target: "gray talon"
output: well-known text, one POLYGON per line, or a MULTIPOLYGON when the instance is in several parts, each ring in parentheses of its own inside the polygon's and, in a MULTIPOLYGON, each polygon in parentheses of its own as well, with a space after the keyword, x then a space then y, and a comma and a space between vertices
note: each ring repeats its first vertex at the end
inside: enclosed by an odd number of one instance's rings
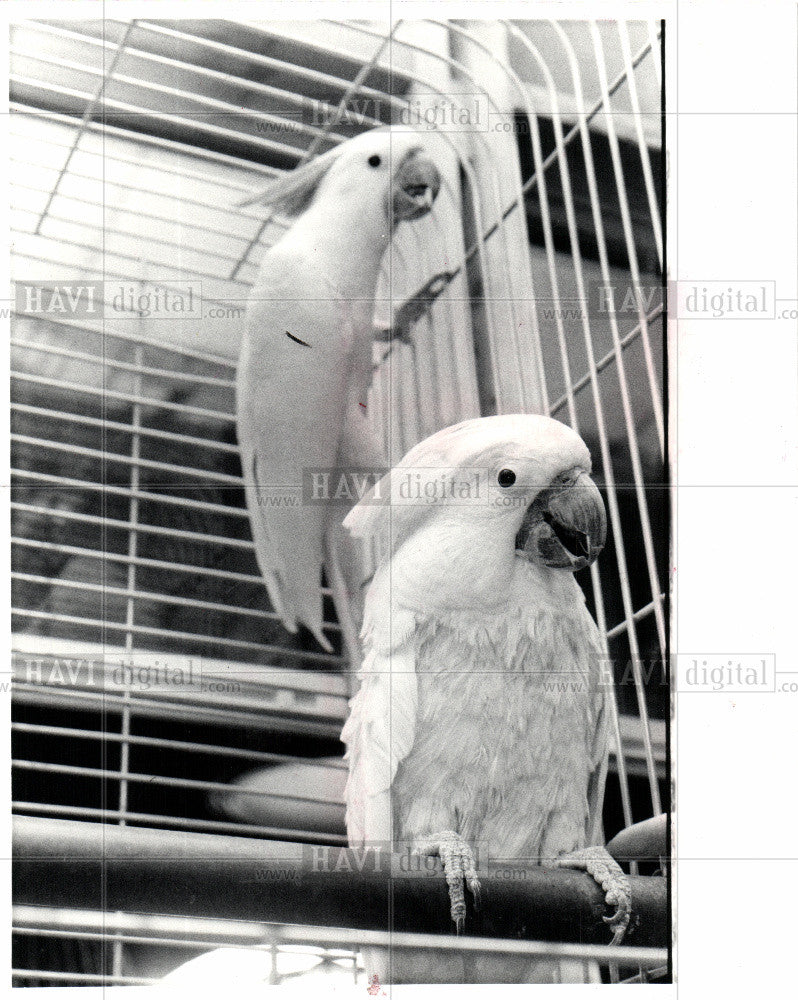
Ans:
POLYGON ((450 912, 458 934, 462 932, 466 914, 464 882, 477 900, 480 889, 480 884, 477 875, 472 851, 466 842, 455 831, 444 831, 417 842, 414 849, 419 854, 438 854, 442 862, 450 899, 450 912))
POLYGON ((584 870, 605 890, 605 904, 614 908, 614 913, 602 918, 614 932, 611 945, 621 944, 629 924, 631 912, 631 890, 629 879, 617 863, 603 847, 588 847, 557 859, 558 866, 584 870))

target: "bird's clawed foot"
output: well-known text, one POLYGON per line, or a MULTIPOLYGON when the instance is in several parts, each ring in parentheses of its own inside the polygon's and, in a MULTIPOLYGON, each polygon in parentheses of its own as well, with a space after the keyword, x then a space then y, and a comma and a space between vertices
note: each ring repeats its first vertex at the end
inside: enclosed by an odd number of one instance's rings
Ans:
POLYGON ((441 860, 448 887, 451 906, 451 916, 459 934, 462 930, 466 913, 464 883, 466 884, 477 902, 479 897, 480 885, 476 870, 474 854, 464 839, 454 831, 448 830, 417 840, 413 846, 414 853, 425 855, 437 854, 441 860))
POLYGON ((603 918, 613 932, 611 944, 618 945, 622 941, 630 920, 631 910, 631 888, 629 879, 618 864, 603 847, 587 847, 556 859, 556 866, 585 870, 604 889, 607 906, 614 907, 614 914, 603 918))

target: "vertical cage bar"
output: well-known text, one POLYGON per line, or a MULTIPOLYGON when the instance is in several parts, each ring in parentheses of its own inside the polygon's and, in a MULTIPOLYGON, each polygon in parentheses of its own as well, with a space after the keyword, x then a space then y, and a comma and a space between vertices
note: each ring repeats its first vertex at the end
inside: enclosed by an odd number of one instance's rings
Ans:
MULTIPOLYGON (((662 404, 657 375, 652 355, 645 309, 640 297, 642 282, 638 263, 638 259, 617 135, 614 120, 606 68, 606 60, 600 34, 596 22, 591 22, 590 27, 594 50, 602 101, 605 111, 605 119, 621 218, 631 278, 636 292, 635 300, 641 329, 640 335, 643 348, 651 396, 652 407, 661 451, 664 456, 664 422, 662 404)), ((610 322, 614 322, 614 312, 610 311, 610 322)), ((620 356, 617 364, 623 365, 620 356)), ((640 126, 639 116, 637 121, 640 126)))
MULTIPOLYGON (((487 319, 503 303, 511 318, 499 314, 499 325, 503 330, 509 326, 511 339, 517 341, 516 328, 520 321, 516 312, 519 302, 526 303, 531 312, 524 322, 534 337, 538 335, 537 318, 529 273, 526 288, 508 295, 496 294, 494 288, 497 279, 510 279, 512 289, 516 287, 519 273, 524 271, 522 257, 511 263, 506 239, 488 255, 487 239, 496 233, 512 209, 524 203, 519 170, 509 172, 509 182, 516 192, 510 207, 506 209, 497 177, 502 175, 500 168, 502 162, 495 157, 491 146, 479 132, 471 131, 472 156, 461 157, 461 166, 468 179, 474 203, 480 201, 479 194, 485 191, 490 198, 494 219, 488 231, 480 224, 480 259, 484 289, 484 305, 491 343, 496 342, 498 326, 495 317, 487 319), (483 158, 486 169, 481 169, 482 165, 468 163, 478 154, 483 158), (499 267, 490 259, 498 252, 503 259, 499 267)), ((482 93, 494 114, 507 113, 482 86, 470 66, 449 56, 443 56, 426 46, 396 39, 394 44, 444 62, 482 93)), ((520 372, 515 372, 513 396, 508 385, 503 387, 511 397, 509 408, 540 412, 542 399, 545 405, 545 385, 536 385, 530 390, 520 372), (530 391, 535 398, 532 402, 526 401, 530 391)), ((416 72, 411 78, 439 96, 446 96, 435 83, 416 72)), ((376 34, 372 28, 349 24, 353 29, 369 35, 376 34)), ((502 375, 493 364, 493 373, 498 379, 502 375)), ((449 141, 446 133, 442 133, 442 139, 449 141)), ((502 389, 501 379, 496 385, 502 389)))
MULTIPOLYGON (((487 305, 497 318, 497 339, 491 343, 501 354, 507 353, 515 359, 530 358, 532 362, 524 371, 519 363, 515 365, 514 377, 508 378, 503 366, 499 370, 500 380, 496 387, 498 412, 547 412, 548 401, 533 274, 528 250, 529 240, 526 222, 519 160, 514 131, 510 133, 492 132, 489 144, 479 132, 473 131, 475 162, 481 187, 489 184, 495 189, 492 225, 493 239, 487 242, 488 261, 493 273, 495 290, 487 305), (515 218, 508 209, 508 201, 517 208, 515 218)), ((475 36, 475 24, 455 35, 461 41, 459 59, 452 64, 472 84, 484 93, 493 112, 489 120, 512 117, 514 106, 509 85, 513 82, 502 69, 509 64, 508 34, 503 24, 479 22, 479 36, 475 36)))
MULTIPOLYGON (((533 57, 544 76, 550 96, 555 142, 555 149, 565 203, 569 240, 574 267, 577 272, 577 286, 583 288, 584 284, 569 170, 563 137, 562 123, 556 91, 548 66, 537 49, 515 25, 508 23, 508 29, 533 57)), ((613 685, 609 699, 613 740, 616 750, 616 757, 624 822, 628 826, 632 824, 631 796, 620 727, 616 693, 613 685)), ((571 427, 579 434, 579 424, 574 397, 573 384, 566 340, 561 322, 557 325, 558 342, 571 427)), ((598 567, 594 562, 590 570, 597 621, 601 635, 605 656, 609 659, 607 643, 607 625, 602 584, 598 567)), ((539 188, 542 210, 544 203, 548 208, 545 181, 545 166, 542 159, 536 118, 533 131, 537 136, 537 148, 533 147, 535 170, 535 185, 539 188)), ((549 237, 546 245, 550 271, 554 271, 553 288, 557 279, 554 264, 554 251, 549 222, 549 237)), ((559 291, 554 304, 559 305, 559 291)))
MULTIPOLYGON (((640 518, 646 563, 654 606, 654 614, 661 654, 665 656, 665 626, 657 568, 645 486, 622 346, 615 311, 611 308, 608 315, 611 329, 623 411, 626 427, 640 518)), ((603 48, 597 25, 591 21, 591 30, 602 98, 605 102, 607 129, 632 281, 636 291, 642 288, 624 179, 610 101, 603 48)), ((641 337, 652 396, 651 400, 658 431, 661 452, 664 446, 662 407, 648 334, 647 318, 638 294, 636 298, 641 337)), ((608 283, 609 269, 606 260, 606 245, 602 228, 599 244, 599 253, 602 260, 602 278, 608 283)))
MULTIPOLYGON (((136 558, 138 551, 138 540, 137 529, 139 505, 138 492, 140 485, 139 465, 141 438, 139 432, 141 424, 141 403, 135 402, 132 409, 131 422, 132 431, 131 440, 131 462, 130 480, 131 490, 128 546, 127 589, 129 593, 126 603, 126 617, 125 650, 132 658, 135 642, 132 629, 135 623, 136 558)), ((124 686, 121 719, 119 802, 119 826, 125 826, 128 809, 128 800, 130 760, 131 710, 129 688, 124 686)), ((124 954, 124 943, 118 935, 113 936, 112 973, 115 978, 123 975, 124 954)), ((143 348, 137 344, 133 360, 139 369, 143 363, 143 348)), ((142 396, 142 378, 140 373, 135 376, 135 395, 142 396)))
POLYGON ((39 217, 34 231, 34 235, 40 235, 42 225, 59 190, 62 181, 68 170, 81 139, 91 120, 98 105, 102 104, 105 91, 107 86, 111 81, 121 58, 125 51, 128 40, 137 23, 135 19, 129 22, 120 41, 117 45, 114 55, 97 89, 85 109, 75 135, 74 140, 50 192, 44 207, 39 217))
MULTIPOLYGON (((501 71, 517 93, 519 105, 524 108, 529 125, 536 175, 538 179, 538 193, 549 277, 554 305, 555 319, 560 344, 564 347, 564 331, 562 326, 561 301, 555 258, 552 227, 537 116, 523 82, 511 68, 506 43, 510 37, 527 41, 514 25, 505 21, 501 21, 505 44, 503 60, 472 34, 452 24, 451 29, 458 37, 463 37, 492 59, 491 64, 501 71)), ((534 315, 534 358, 540 373, 542 407, 545 413, 548 409, 548 398, 535 299, 533 288, 532 308, 534 315)), ((556 94, 548 69, 544 66, 549 92, 553 105, 553 113, 556 113, 556 94)), ((529 242, 525 220, 521 225, 524 236, 524 251, 527 255, 529 242)), ((523 214, 525 201, 522 188, 518 203, 518 211, 523 214)), ((511 109, 512 102, 507 94, 507 114, 511 109)), ((505 225, 509 212, 506 208, 503 214, 505 225)), ((530 284, 532 279, 530 270, 530 284)))
MULTIPOLYGON (((652 170, 643 128, 643 120, 636 79, 636 72, 633 65, 629 34, 629 24, 625 22, 618 22, 618 30, 632 109, 635 128, 639 149, 649 211, 660 269, 663 265, 663 240, 659 206, 657 200, 652 170)), ((658 48, 651 48, 652 61, 657 64, 658 48)))
MULTIPOLYGON (((590 379, 600 443, 610 519, 613 529, 624 615, 626 622, 637 701, 644 738, 646 765, 654 814, 662 812, 648 716, 634 616, 634 611, 617 499, 617 492, 610 454, 602 401, 599 390, 592 338, 587 311, 583 309, 583 327, 590 379)), ((592 213, 596 234, 603 280, 610 285, 606 247, 590 139, 585 111, 580 69, 571 43, 560 24, 551 22, 564 50, 572 78, 577 103, 578 125, 586 170, 592 213)), ((580 256, 575 272, 580 300, 586 301, 580 256)), ((566 205, 570 199, 566 193, 566 205)))
MULTIPOLYGON (((628 775, 621 731, 617 696, 614 683, 610 683, 608 699, 613 744, 615 748, 623 817, 627 827, 632 825, 633 819, 628 775)), ((608 665, 610 665, 607 624, 600 576, 596 562, 590 566, 591 580, 593 588, 597 624, 601 637, 602 649, 608 665)))
POLYGON ((661 37, 659 24, 652 20, 648 20, 647 25, 650 46, 653 57, 653 62, 658 85, 661 90, 662 86, 662 68, 660 60, 661 50, 661 46, 660 39, 661 37))

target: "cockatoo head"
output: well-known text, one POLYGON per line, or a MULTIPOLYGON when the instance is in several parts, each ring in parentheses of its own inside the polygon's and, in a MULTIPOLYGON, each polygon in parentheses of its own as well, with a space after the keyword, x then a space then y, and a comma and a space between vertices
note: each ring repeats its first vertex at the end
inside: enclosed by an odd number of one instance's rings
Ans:
POLYGON ((380 128, 361 134, 284 175, 246 204, 256 201, 273 206, 284 215, 294 216, 303 213, 312 203, 323 200, 330 205, 355 203, 365 212, 365 206, 379 205, 385 220, 393 224, 422 217, 430 211, 441 186, 440 174, 415 133, 391 128, 380 128))
POLYGON ((386 545, 391 555, 393 576, 397 581, 409 573, 430 583, 426 590, 432 593, 455 573, 461 582, 465 577, 474 592, 490 587, 495 594, 511 575, 517 558, 541 567, 572 573, 593 563, 606 541, 606 513, 601 495, 589 476, 591 461, 587 446, 573 430, 558 421, 540 415, 501 415, 466 421, 440 431, 418 444, 350 513, 344 523, 356 536, 377 538, 384 553, 386 545), (446 579, 440 575, 440 566, 447 566, 446 579))

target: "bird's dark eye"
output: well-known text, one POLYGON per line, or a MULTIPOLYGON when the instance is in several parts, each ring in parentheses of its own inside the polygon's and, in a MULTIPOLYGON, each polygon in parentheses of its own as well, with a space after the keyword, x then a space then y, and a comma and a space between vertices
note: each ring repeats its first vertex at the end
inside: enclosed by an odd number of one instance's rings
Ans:
POLYGON ((506 488, 512 486, 516 480, 516 475, 513 470, 505 468, 498 473, 498 482, 500 486, 506 488))
POLYGON ((375 168, 380 166, 381 162, 381 157, 377 154, 371 155, 368 160, 368 163, 370 166, 375 168))

